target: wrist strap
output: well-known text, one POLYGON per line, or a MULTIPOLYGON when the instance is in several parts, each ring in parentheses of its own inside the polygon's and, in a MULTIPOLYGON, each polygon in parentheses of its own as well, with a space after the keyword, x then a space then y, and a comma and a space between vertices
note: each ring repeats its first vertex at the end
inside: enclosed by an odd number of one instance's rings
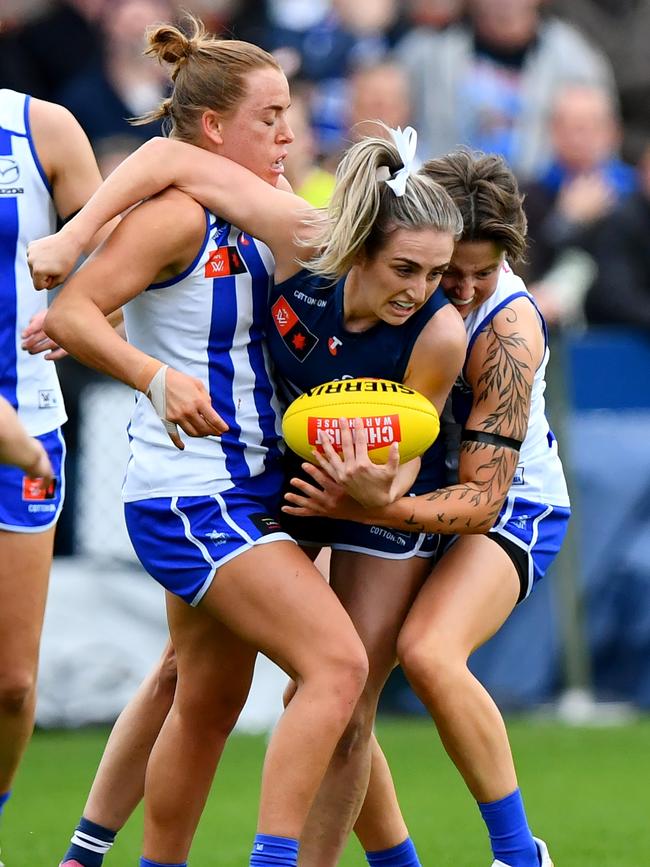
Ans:
POLYGON ((178 429, 176 424, 166 418, 166 373, 168 368, 168 364, 163 364, 159 368, 150 381, 146 394, 152 404, 154 409, 161 420, 167 432, 171 434, 178 434, 178 429))
POLYGON ((519 452, 523 441, 513 438, 492 433, 464 428, 461 434, 461 441, 468 441, 500 447, 510 448, 519 452))

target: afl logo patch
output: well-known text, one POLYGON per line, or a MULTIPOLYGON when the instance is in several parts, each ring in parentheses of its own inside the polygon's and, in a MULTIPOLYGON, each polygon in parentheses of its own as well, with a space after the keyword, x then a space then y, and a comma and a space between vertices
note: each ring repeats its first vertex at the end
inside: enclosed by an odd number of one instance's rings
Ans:
POLYGON ((328 339, 328 347, 329 351, 332 356, 336 356, 337 354, 338 347, 342 346, 342 341, 335 336, 333 336, 328 339))
POLYGON ((247 269, 236 247, 232 246, 227 246, 218 248, 210 253, 204 269, 204 277, 212 279, 246 273, 247 269))
POLYGON ((5 186, 16 183, 20 175, 19 167, 17 163, 13 158, 6 156, 0 156, 0 186, 5 186))

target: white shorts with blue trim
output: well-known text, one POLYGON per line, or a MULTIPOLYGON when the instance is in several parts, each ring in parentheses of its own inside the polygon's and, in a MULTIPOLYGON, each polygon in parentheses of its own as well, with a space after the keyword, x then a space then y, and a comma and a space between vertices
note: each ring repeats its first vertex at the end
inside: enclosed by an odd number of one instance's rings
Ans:
POLYGON ((294 541, 283 529, 275 518, 279 503, 279 495, 263 496, 256 492, 255 478, 246 483, 214 495, 163 497, 125 502, 125 516, 128 532, 137 556, 148 573, 165 588, 193 606, 199 603, 209 588, 219 568, 254 546, 277 541, 294 541))
POLYGON ((54 430, 36 437, 43 445, 49 456, 54 472, 53 482, 47 490, 43 491, 39 483, 26 476, 23 470, 9 465, 0 465, 0 530, 25 533, 39 533, 49 529, 57 522, 63 503, 65 490, 65 474, 64 470, 65 452, 65 445, 60 428, 54 430))

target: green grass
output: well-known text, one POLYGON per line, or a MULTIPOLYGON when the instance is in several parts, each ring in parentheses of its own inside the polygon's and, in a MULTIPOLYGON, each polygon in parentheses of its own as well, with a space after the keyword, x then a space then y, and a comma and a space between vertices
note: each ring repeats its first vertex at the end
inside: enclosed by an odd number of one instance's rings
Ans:
MULTIPOLYGON (((565 728, 551 723, 510 722, 509 730, 533 831, 549 842, 556 867, 642 867, 650 863, 650 719, 624 727, 596 729, 565 728)), ((403 808, 425 867, 490 867, 491 857, 478 811, 440 745, 432 726, 424 720, 383 720, 377 730, 393 769, 403 808)), ((102 750, 107 732, 103 728, 69 732, 37 732, 31 744, 3 821, 3 857, 8 867, 55 867, 80 814, 91 777, 102 750)), ((245 867, 252 838, 257 808, 257 789, 264 748, 264 738, 234 735, 228 746, 191 854, 193 867, 245 867)), ((139 812, 121 833, 106 863, 107 867, 135 867, 138 862, 142 818, 139 812)), ((346 867, 365 864, 360 848, 353 840, 340 863, 346 867)))

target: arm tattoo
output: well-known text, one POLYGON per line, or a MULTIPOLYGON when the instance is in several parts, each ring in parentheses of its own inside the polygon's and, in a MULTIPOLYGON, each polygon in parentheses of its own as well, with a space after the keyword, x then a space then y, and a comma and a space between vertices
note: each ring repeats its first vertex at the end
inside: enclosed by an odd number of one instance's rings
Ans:
MULTIPOLYGON (((509 328, 506 334, 492 321, 485 332, 487 342, 484 363, 474 393, 474 407, 488 401, 497 407, 486 416, 480 427, 487 431, 522 440, 526 435, 532 386, 532 357, 525 338, 511 327, 517 320, 517 312, 511 308, 505 308, 509 328)), ((473 480, 442 488, 426 496, 426 500, 437 505, 436 532, 451 533, 461 528, 470 532, 485 532, 493 526, 499 514, 518 462, 518 453, 512 449, 464 439, 460 446, 460 460, 462 465, 463 455, 474 457, 489 448, 485 462, 478 466, 473 480)), ((423 518, 417 520, 415 507, 409 518, 403 522, 410 531, 425 532, 423 518)), ((427 519, 426 530, 433 531, 432 521, 427 519)))
MULTIPOLYGON (((508 435, 523 440, 528 426, 528 411, 531 389, 530 377, 531 365, 522 359, 522 349, 532 359, 524 337, 515 331, 505 334, 498 331, 493 319, 485 333, 487 341, 486 354, 482 372, 478 380, 475 396, 475 405, 479 405, 497 392, 498 403, 494 411, 487 416, 484 423, 485 429, 508 435)), ((516 312, 510 308, 505 308, 508 323, 514 323, 518 320, 516 312)))

